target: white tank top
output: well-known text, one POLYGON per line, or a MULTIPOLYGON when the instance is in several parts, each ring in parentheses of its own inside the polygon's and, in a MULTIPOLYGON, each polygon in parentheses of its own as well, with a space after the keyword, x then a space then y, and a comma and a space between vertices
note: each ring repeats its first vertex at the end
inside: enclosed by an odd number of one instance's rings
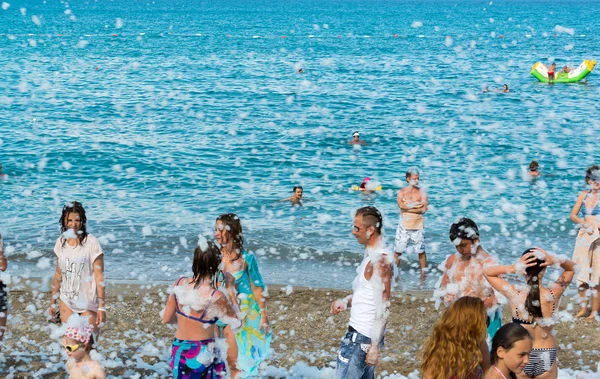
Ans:
POLYGON ((366 254, 360 266, 357 269, 357 276, 353 282, 353 293, 350 320, 349 325, 362 335, 372 338, 371 334, 376 315, 376 306, 374 298, 373 288, 371 283, 365 279, 364 273, 367 265, 370 261, 370 257, 366 254))

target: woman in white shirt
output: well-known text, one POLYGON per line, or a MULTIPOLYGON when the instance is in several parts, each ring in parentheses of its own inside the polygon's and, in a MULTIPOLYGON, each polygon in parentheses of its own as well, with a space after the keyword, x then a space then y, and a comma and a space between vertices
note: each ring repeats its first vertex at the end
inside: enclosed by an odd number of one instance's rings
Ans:
POLYGON ((106 321, 104 271, 104 256, 98 240, 86 230, 86 215, 82 203, 74 202, 64 205, 60 220, 61 234, 55 243, 54 252, 58 258, 53 282, 52 295, 48 312, 51 318, 57 321, 59 316, 61 322, 65 323, 73 313, 89 318, 89 323, 97 327, 106 321), (56 303, 60 297, 60 304, 58 308, 56 303))

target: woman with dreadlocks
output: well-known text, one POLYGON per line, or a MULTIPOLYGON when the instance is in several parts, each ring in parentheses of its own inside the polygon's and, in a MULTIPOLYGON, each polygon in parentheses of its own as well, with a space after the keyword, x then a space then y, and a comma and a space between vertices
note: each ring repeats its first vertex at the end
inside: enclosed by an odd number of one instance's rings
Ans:
POLYGON ((97 238, 87 232, 87 221, 85 209, 79 201, 65 204, 59 221, 61 234, 57 240, 54 249, 57 259, 56 269, 54 275, 50 305, 48 312, 52 320, 65 323, 71 315, 76 313, 89 319, 90 324, 97 327, 106 321, 104 270, 104 258, 102 250, 97 238), (57 301, 60 297, 60 304, 57 308, 57 301))

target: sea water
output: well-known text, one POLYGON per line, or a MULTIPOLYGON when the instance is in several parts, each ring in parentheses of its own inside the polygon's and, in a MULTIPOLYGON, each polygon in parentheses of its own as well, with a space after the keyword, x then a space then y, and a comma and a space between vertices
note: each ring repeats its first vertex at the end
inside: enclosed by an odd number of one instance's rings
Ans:
MULTIPOLYGON (((436 267, 454 248, 448 237, 449 225, 463 215, 474 219, 480 226, 482 245, 505 262, 514 262, 523 250, 534 245, 571 256, 576 231, 568 216, 579 192, 584 189, 585 168, 599 162, 598 75, 591 73, 588 84, 543 85, 529 74, 534 63, 556 61, 559 68, 600 57, 599 8, 596 1, 455 1, 435 0, 413 1, 238 1, 5 1, 0 10, 0 162, 7 177, 0 181, 0 227, 14 276, 50 276, 54 268, 53 247, 58 234, 62 205, 77 199, 86 207, 89 231, 100 239, 106 258, 106 277, 113 280, 170 281, 189 271, 198 235, 212 236, 217 215, 234 211, 242 220, 246 248, 256 253, 266 282, 296 286, 349 287, 363 250, 351 234, 354 210, 364 205, 377 206, 384 214, 385 238, 392 245, 399 214, 395 196, 409 167, 418 166, 430 205, 425 221, 426 249, 430 263, 436 267), (368 196, 349 189, 367 176, 380 183, 384 189, 368 196), (302 208, 276 201, 289 196, 294 185, 305 187, 302 208), (540 163, 542 176, 534 181, 527 178, 526 167, 534 159, 540 163), (355 130, 369 144, 356 149, 347 143, 355 130), (511 93, 495 92, 506 83, 511 93)), ((406 254, 400 281, 413 283, 416 255, 406 254)))

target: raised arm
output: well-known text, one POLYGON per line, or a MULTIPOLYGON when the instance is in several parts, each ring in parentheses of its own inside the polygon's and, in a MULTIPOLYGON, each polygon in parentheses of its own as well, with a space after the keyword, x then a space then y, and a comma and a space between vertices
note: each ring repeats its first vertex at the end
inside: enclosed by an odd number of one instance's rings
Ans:
POLYGON ((376 316, 372 331, 372 335, 371 344, 367 353, 366 360, 366 364, 373 366, 377 365, 379 353, 379 345, 383 336, 389 315, 391 303, 390 301, 391 289, 391 283, 393 272, 392 266, 387 255, 383 255, 374 268, 374 274, 371 280, 375 288, 374 294, 377 296, 377 288, 381 289, 381 300, 376 299, 376 316))
POLYGON ((559 263, 561 268, 564 270, 560 277, 551 285, 554 294, 557 298, 560 297, 573 280, 575 273, 575 267, 576 263, 574 261, 564 258, 554 256, 551 254, 542 250, 546 258, 543 266, 547 266, 552 265, 559 263))

